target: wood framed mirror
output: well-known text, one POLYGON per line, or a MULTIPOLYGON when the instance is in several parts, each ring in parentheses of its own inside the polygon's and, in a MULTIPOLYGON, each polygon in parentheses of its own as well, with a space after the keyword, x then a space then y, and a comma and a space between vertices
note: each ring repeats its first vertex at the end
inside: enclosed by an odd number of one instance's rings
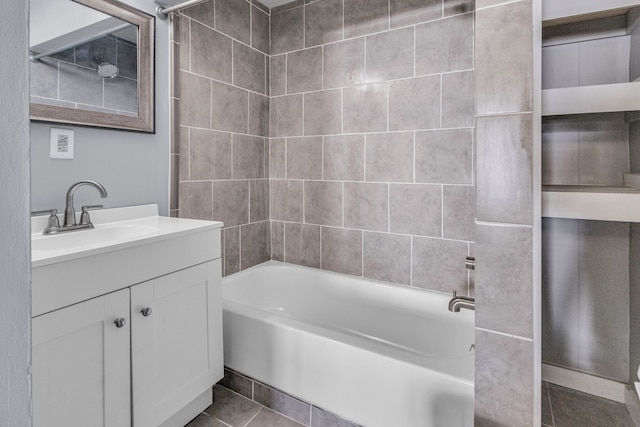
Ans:
POLYGON ((31 80, 30 93, 30 120, 154 133, 155 129, 154 116, 154 69, 155 57, 154 50, 155 18, 126 4, 113 0, 31 0, 30 67, 31 80))

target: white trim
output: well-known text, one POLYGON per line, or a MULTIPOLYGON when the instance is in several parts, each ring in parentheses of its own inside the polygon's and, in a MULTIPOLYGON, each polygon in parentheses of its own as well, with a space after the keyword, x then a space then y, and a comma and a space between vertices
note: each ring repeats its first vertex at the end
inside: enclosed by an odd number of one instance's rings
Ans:
POLYGON ((622 403, 626 403, 627 385, 623 383, 568 369, 542 363, 542 380, 551 383, 579 391, 596 396, 622 403))

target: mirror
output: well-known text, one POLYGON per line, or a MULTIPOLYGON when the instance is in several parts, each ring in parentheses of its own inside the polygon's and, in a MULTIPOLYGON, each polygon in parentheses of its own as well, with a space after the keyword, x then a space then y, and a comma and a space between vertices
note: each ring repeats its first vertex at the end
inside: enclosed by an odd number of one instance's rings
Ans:
POLYGON ((30 22, 30 113, 32 121, 40 121, 111 128, 154 133, 154 17, 115 0, 30 0, 31 9, 30 22))

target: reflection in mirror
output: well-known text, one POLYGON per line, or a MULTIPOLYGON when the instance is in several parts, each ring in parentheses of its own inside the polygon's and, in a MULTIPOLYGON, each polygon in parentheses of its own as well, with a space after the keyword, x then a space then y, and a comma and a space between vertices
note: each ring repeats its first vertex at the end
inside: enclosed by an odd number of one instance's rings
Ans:
POLYGON ((153 131, 153 18, 128 6, 112 0, 31 0, 31 32, 30 36, 31 82, 31 111, 33 120, 38 120, 146 131, 153 131), (62 15, 66 19, 54 19, 62 15))

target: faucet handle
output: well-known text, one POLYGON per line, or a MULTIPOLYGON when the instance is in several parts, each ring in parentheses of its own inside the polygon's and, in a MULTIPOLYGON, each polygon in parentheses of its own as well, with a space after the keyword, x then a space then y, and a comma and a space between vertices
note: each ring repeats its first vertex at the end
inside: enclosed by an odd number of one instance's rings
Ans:
POLYGON ((57 209, 52 209, 48 210, 30 212, 32 216, 49 215, 47 225, 44 230, 42 234, 51 234, 56 232, 60 226, 59 221, 57 214, 57 209))
POLYGON ((82 212, 80 220, 80 225, 92 225, 90 219, 88 210, 92 209, 96 209, 103 208, 103 205, 85 205, 87 206, 82 206, 82 212))

